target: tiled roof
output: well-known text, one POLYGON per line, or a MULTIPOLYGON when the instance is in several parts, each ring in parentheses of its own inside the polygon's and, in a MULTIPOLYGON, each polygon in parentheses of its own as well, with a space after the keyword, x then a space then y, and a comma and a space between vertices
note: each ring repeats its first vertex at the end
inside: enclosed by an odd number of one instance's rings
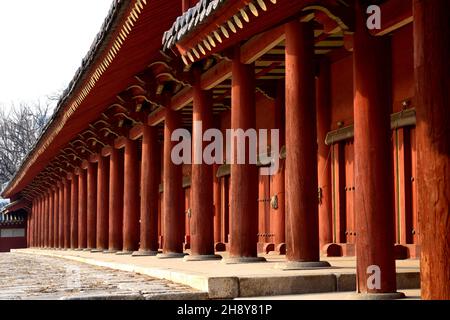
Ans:
POLYGON ((62 93, 53 114, 42 131, 40 137, 36 141, 25 158, 23 160, 19 168, 12 179, 1 189, 2 195, 13 182, 19 174, 26 163, 37 147, 47 131, 54 122, 58 115, 63 112, 63 108, 73 95, 75 90, 85 77, 87 72, 97 57, 97 56, 101 54, 104 47, 107 43, 108 38, 118 19, 127 7, 129 5, 129 1, 121 0, 113 0, 108 14, 103 23, 100 31, 94 40, 88 52, 67 88, 62 93))
POLYGON ((174 46, 177 42, 197 28, 201 24, 206 22, 208 17, 209 17, 228 1, 226 0, 200 0, 195 6, 190 8, 182 15, 178 17, 170 29, 164 33, 163 38, 163 45, 165 50, 174 46))

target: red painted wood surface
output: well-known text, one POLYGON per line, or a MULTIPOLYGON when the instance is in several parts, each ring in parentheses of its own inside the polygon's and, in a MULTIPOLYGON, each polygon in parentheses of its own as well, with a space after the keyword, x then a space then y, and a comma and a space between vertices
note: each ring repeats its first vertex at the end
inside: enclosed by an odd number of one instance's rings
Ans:
POLYGON ((53 239, 54 235, 53 231, 54 215, 54 196, 53 189, 50 189, 49 194, 49 220, 48 227, 49 225, 48 240, 48 247, 53 247, 53 239))
MULTIPOLYGON (((258 171, 255 164, 249 164, 249 153, 247 147, 245 164, 237 164, 237 146, 235 142, 235 158, 231 167, 231 175, 230 218, 231 222, 230 235, 230 258, 249 257, 257 257, 258 207, 258 171)), ((246 65, 240 62, 240 52, 239 47, 235 47, 232 65, 232 93, 231 128, 245 130, 256 127, 255 83, 254 70, 254 64, 246 65)))
POLYGON ((210 255, 214 254, 214 193, 213 166, 205 163, 203 160, 203 150, 209 143, 203 141, 202 133, 211 128, 213 119, 213 100, 212 91, 205 91, 201 89, 200 82, 201 70, 195 70, 196 77, 196 83, 194 87, 193 118, 193 123, 198 122, 202 124, 202 131, 198 130, 198 127, 194 126, 192 139, 193 157, 194 164, 192 164, 191 187, 190 197, 191 201, 190 233, 191 247, 191 255, 210 255), (194 159, 201 160, 202 164, 196 164, 194 159))
POLYGON ((92 249, 96 249, 96 234, 97 230, 96 226, 97 220, 97 174, 98 170, 97 165, 98 164, 89 162, 87 168, 87 220, 86 225, 87 231, 87 248, 92 249))
POLYGON ((230 218, 230 197, 231 193, 230 186, 230 176, 225 176, 220 179, 221 189, 221 208, 222 230, 221 234, 223 243, 229 243, 230 223, 231 225, 230 218))
POLYGON ((141 216, 140 231, 140 250, 147 251, 158 251, 158 241, 159 229, 158 225, 159 217, 159 186, 161 178, 160 163, 160 149, 157 138, 157 131, 155 127, 143 126, 142 154, 141 177, 141 203, 140 212, 141 216))
POLYGON ((125 144, 124 153, 125 151, 124 160, 124 187, 123 226, 123 251, 130 252, 136 251, 139 247, 140 231, 139 221, 140 217, 140 200, 139 167, 140 163, 138 157, 138 147, 137 142, 129 139, 127 139, 125 144))
POLYGON ((222 242, 222 229, 221 206, 221 198, 220 179, 216 177, 218 168, 219 168, 219 165, 215 164, 214 166, 213 175, 213 186, 214 192, 213 190, 214 206, 214 243, 218 243, 222 242))
POLYGON ((317 82, 316 96, 317 106, 317 128, 318 150, 318 186, 320 191, 319 208, 319 238, 320 248, 333 241, 332 230, 332 194, 331 196, 332 186, 331 169, 332 165, 331 152, 330 147, 325 144, 326 134, 330 131, 331 123, 331 87, 330 64, 328 60, 324 59, 320 62, 320 70, 317 82))
POLYGON ((267 243, 273 243, 273 237, 271 231, 270 208, 270 176, 259 175, 259 181, 258 212, 258 222, 259 226, 258 231, 259 236, 258 239, 258 243, 263 245, 267 243))
POLYGON ((65 235, 64 237, 65 227, 65 222, 64 224, 65 216, 65 200, 64 183, 62 180, 58 185, 59 198, 59 202, 58 206, 59 210, 58 233, 58 248, 64 248, 64 243, 65 235))
POLYGON ((293 21, 286 24, 286 155, 286 186, 287 194, 286 229, 286 245, 288 261, 319 261, 318 210, 317 187, 318 183, 317 170, 317 138, 315 92, 315 74, 314 65, 310 63, 314 58, 313 30, 311 26, 297 21, 293 21))
POLYGON ((53 191, 53 197, 54 201, 53 204, 54 208, 53 223, 53 242, 52 247, 54 248, 58 248, 59 244, 59 215, 59 190, 58 185, 56 185, 53 191))
POLYGON ((391 105, 390 98, 390 55, 389 38, 376 38, 370 35, 366 26, 365 7, 356 2, 356 31, 354 37, 354 81, 355 91, 354 106, 355 128, 355 203, 356 223, 357 291, 362 293, 387 292, 396 292, 396 284, 394 250, 394 234, 392 226, 394 225, 394 213, 392 201, 393 185, 391 181, 392 171, 390 116, 391 105), (373 288, 368 286, 368 279, 372 274, 367 269, 372 266, 380 267, 380 286, 373 288))
POLYGON ((345 141, 344 150, 344 155, 345 163, 342 165, 345 169, 345 183, 344 190, 345 198, 346 214, 345 212, 346 218, 345 217, 346 225, 345 232, 346 238, 346 243, 355 243, 356 230, 355 221, 355 211, 354 207, 355 195, 355 182, 354 169, 355 165, 354 160, 354 144, 353 140, 345 141))
POLYGON ((164 221, 163 228, 163 253, 183 253, 183 239, 185 227, 185 215, 182 210, 183 206, 182 171, 182 166, 174 164, 171 158, 171 152, 176 143, 171 141, 171 133, 180 126, 180 120, 179 115, 174 111, 167 109, 164 130, 164 173, 164 177, 163 184, 164 188, 163 199, 163 217, 164 221))
POLYGON ((78 191, 79 198, 78 199, 78 248, 83 249, 87 248, 87 171, 83 169, 80 169, 78 191))
POLYGON ((110 157, 110 170, 109 191, 110 189, 109 198, 109 232, 108 251, 118 251, 122 250, 123 242, 123 206, 124 200, 123 196, 124 188, 123 184, 124 170, 124 158, 123 153, 121 150, 113 148, 110 157))
POLYGON ((110 159, 105 157, 99 156, 98 162, 97 187, 97 206, 96 237, 96 249, 100 250, 104 250, 108 249, 109 239, 109 197, 110 193, 109 189, 110 173, 110 159))
POLYGON ((64 199, 63 203, 64 209, 64 227, 63 225, 64 231, 64 249, 70 249, 71 229, 71 181, 69 180, 64 180, 64 199))
POLYGON ((449 128, 450 118, 449 106, 450 102, 449 90, 450 86, 450 65, 448 61, 450 54, 450 43, 447 38, 450 33, 450 2, 434 0, 414 0, 414 39, 415 57, 414 62, 416 86, 415 92, 417 120, 418 184, 418 207, 420 223, 420 235, 422 244, 421 267, 421 293, 423 299, 450 299, 450 201, 450 132, 449 128))
POLYGON ((70 249, 74 249, 78 248, 78 225, 79 203, 79 176, 73 173, 71 183, 71 200, 70 205, 71 203, 70 216, 70 249))

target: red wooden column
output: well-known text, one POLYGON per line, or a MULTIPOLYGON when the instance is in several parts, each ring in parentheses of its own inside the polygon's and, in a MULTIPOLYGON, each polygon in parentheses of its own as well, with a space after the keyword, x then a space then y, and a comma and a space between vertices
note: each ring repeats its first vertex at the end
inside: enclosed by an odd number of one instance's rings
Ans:
POLYGON ((58 183, 55 187, 54 191, 53 204, 54 209, 53 222, 53 248, 58 248, 59 244, 59 190, 58 183))
POLYGON ((42 202, 42 196, 37 199, 37 216, 36 223, 36 246, 39 247, 41 246, 41 220, 42 206, 41 208, 42 202))
POLYGON ((107 253, 114 253, 121 251, 123 243, 123 191, 124 191, 123 184, 123 177, 124 173, 123 162, 123 156, 120 150, 112 148, 110 158, 110 184, 109 191, 110 189, 109 200, 109 244, 107 253))
POLYGON ((449 92, 450 84, 450 65, 448 61, 450 57, 450 45, 448 38, 450 31, 450 2, 435 0, 414 0, 414 37, 416 90, 417 134, 418 165, 418 205, 422 247, 421 260, 421 286, 423 299, 434 299, 450 300, 450 233, 449 229, 450 213, 450 111, 450 96, 449 92))
POLYGON ((163 163, 164 167, 163 172, 164 176, 163 183, 164 190, 163 195, 163 205, 164 209, 163 214, 164 223, 163 230, 163 253, 156 256, 159 258, 175 258, 184 256, 183 249, 184 227, 185 222, 181 203, 183 191, 182 186, 182 166, 173 164, 171 157, 171 152, 176 143, 171 141, 171 136, 173 131, 180 127, 180 121, 179 116, 175 111, 171 110, 170 105, 166 107, 164 131, 164 146, 163 163))
POLYGON ((65 226, 64 222, 65 218, 65 207, 64 194, 65 196, 64 189, 64 180, 63 180, 58 184, 59 194, 59 205, 58 203, 59 211, 58 234, 58 248, 60 249, 64 248, 64 243, 65 235, 64 237, 65 226))
POLYGON ((44 204, 44 196, 41 196, 39 202, 39 247, 41 247, 41 249, 44 245, 44 204))
POLYGON ((34 201, 34 210, 33 229, 33 247, 38 247, 38 214, 39 210, 38 209, 39 205, 39 201, 38 198, 35 198, 34 201))
POLYGON ((327 262, 320 262, 318 223, 318 207, 317 146, 314 55, 314 35, 312 25, 295 20, 286 24, 286 169, 285 173, 286 179, 286 237, 287 263, 284 269, 299 269, 330 266, 327 262))
POLYGON ((36 213, 35 218, 35 232, 34 236, 35 242, 35 247, 39 247, 39 233, 40 229, 39 225, 40 217, 40 199, 38 198, 34 201, 36 201, 36 205, 35 212, 36 213))
POLYGON ((43 222, 43 233, 44 231, 43 238, 43 247, 46 248, 48 247, 49 233, 49 191, 47 191, 44 195, 44 203, 43 222))
POLYGON ((139 251, 133 253, 133 256, 155 256, 158 252, 158 204, 159 186, 161 178, 160 163, 160 150, 158 141, 157 130, 155 127, 143 126, 142 149, 141 177, 140 178, 141 183, 140 214, 141 223, 140 224, 140 244, 139 251))
POLYGON ((70 217, 70 249, 78 249, 78 214, 79 206, 78 208, 79 188, 78 190, 79 184, 79 176, 75 172, 72 176, 71 185, 71 199, 70 206, 71 204, 70 217))
POLYGON ((139 221, 140 217, 140 201, 139 168, 138 149, 136 141, 129 139, 125 139, 124 154, 124 190, 123 194, 124 198, 123 207, 123 251, 117 254, 130 254, 139 249, 140 229, 139 221))
MULTIPOLYGON (((230 254, 228 259, 225 259, 225 263, 246 263, 264 261, 266 259, 257 257, 258 209, 258 170, 255 164, 249 164, 250 156, 247 143, 245 147, 245 164, 237 164, 237 151, 240 146, 238 146, 236 137, 233 143, 233 150, 236 156, 232 159, 231 170, 231 194, 230 217, 231 221, 230 236, 230 254)), ((243 64, 240 59, 240 48, 237 46, 234 51, 234 56, 232 62, 232 93, 231 128, 235 130, 240 129, 245 131, 249 129, 255 129, 256 125, 255 80, 255 71, 254 64, 243 64)))
POLYGON ((333 242, 332 231, 332 213, 331 180, 331 158, 330 147, 325 144, 326 136, 330 130, 331 122, 331 90, 330 67, 329 61, 325 58, 320 61, 320 69, 317 84, 316 96, 317 106, 317 127, 318 149, 318 176, 319 198, 319 241, 321 250, 325 245, 333 242))
POLYGON ((30 247, 34 247, 34 236, 35 230, 34 226, 35 218, 35 199, 33 199, 32 202, 32 210, 30 218, 31 225, 30 230, 30 247))
POLYGON ((49 221, 48 225, 49 227, 48 238, 48 242, 47 246, 50 248, 53 248, 53 240, 54 234, 53 230, 54 218, 54 192, 52 188, 49 191, 49 221))
POLYGON ((38 246, 41 247, 42 247, 43 235, 43 222, 42 224, 43 218, 43 196, 41 196, 39 200, 39 212, 38 229, 39 227, 38 233, 39 231, 38 240, 38 246))
POLYGON ((110 163, 110 159, 102 156, 98 154, 97 179, 97 206, 96 229, 96 249, 92 252, 101 252, 108 249, 109 237, 109 181, 110 163))
POLYGON ((96 233, 97 211, 97 168, 95 163, 88 162, 87 167, 87 229, 87 248, 92 250, 96 248, 96 233))
POLYGON ((38 235, 38 199, 35 198, 34 201, 34 208, 33 227, 33 247, 37 247, 38 245, 37 237, 38 235))
POLYGON ((31 212, 29 212, 27 213, 26 228, 26 247, 29 248, 31 247, 31 237, 30 239, 31 231, 31 212))
POLYGON ((28 232, 29 237, 29 241, 28 246, 29 248, 33 247, 33 227, 34 209, 34 198, 31 202, 31 211, 28 216, 29 226, 29 234, 28 232))
POLYGON ((33 210, 34 208, 33 226, 33 247, 37 247, 38 245, 38 211, 39 213, 38 206, 38 200, 36 197, 34 200, 33 210))
POLYGON ((41 247, 45 248, 46 246, 46 219, 47 203, 46 194, 44 194, 42 198, 41 209, 41 247))
POLYGON ((36 213, 35 230, 35 247, 39 247, 39 237, 40 239, 39 233, 40 229, 39 227, 40 215, 39 217, 40 211, 40 200, 38 197, 36 200, 36 213))
POLYGON ((275 235, 274 239, 275 249, 279 254, 284 254, 286 250, 285 247, 285 196, 285 183, 284 160, 280 160, 280 167, 278 172, 273 176, 271 186, 272 192, 270 193, 277 197, 277 209, 271 207, 271 211, 273 212, 272 216, 274 219, 273 223, 274 225, 273 232, 275 235))
POLYGON ((45 221, 46 223, 46 195, 44 194, 41 201, 42 201, 41 204, 41 247, 45 248, 46 244, 45 242, 46 238, 45 233, 46 235, 45 221))
POLYGON ((79 169, 78 197, 78 249, 87 249, 87 170, 86 172, 87 167, 79 169))
MULTIPOLYGON (((279 167, 278 171, 271 177, 270 192, 272 197, 277 196, 277 208, 270 206, 271 215, 270 222, 273 227, 275 251, 281 254, 286 254, 285 233, 285 159, 280 159, 279 167)), ((277 87, 275 105, 275 128, 279 129, 280 140, 279 145, 280 147, 285 146, 285 80, 278 80, 277 87)))
POLYGON ((35 199, 33 199, 32 202, 32 210, 30 218, 30 247, 34 247, 35 246, 34 243, 35 225, 35 199))
POLYGON ((53 203, 52 194, 52 190, 51 187, 48 191, 47 198, 47 225, 46 223, 47 231, 47 241, 46 246, 47 248, 51 248, 51 241, 52 231, 53 207, 52 209, 53 203))
POLYGON ((354 44, 354 112, 355 186, 356 190, 354 207, 356 224, 357 291, 370 297, 379 298, 396 298, 402 296, 396 290, 396 280, 394 250, 394 226, 393 187, 391 183, 392 171, 390 119, 390 98, 391 89, 389 80, 391 76, 390 61, 391 52, 388 37, 374 37, 370 35, 366 26, 366 8, 357 0, 356 4, 354 44), (377 285, 376 277, 380 277, 379 285, 377 285))
POLYGON ((212 127, 213 108, 212 91, 204 91, 201 87, 201 69, 197 68, 193 70, 195 78, 193 104, 193 134, 192 138, 193 144, 193 159, 191 181, 191 223, 190 227, 191 245, 191 255, 184 257, 186 261, 214 260, 221 259, 221 256, 214 254, 214 218, 213 189, 214 182, 213 177, 213 168, 212 164, 206 164, 203 158, 203 150, 210 142, 203 142, 203 132, 212 127))
POLYGON ((213 176, 214 184, 213 189, 214 189, 213 193, 214 207, 214 243, 216 251, 221 251, 225 248, 225 244, 222 241, 221 228, 222 230, 221 207, 221 194, 220 181, 217 177, 217 174, 219 167, 218 163, 214 165, 213 176))
POLYGON ((26 224, 25 227, 26 248, 29 248, 30 246, 30 215, 32 214, 28 213, 27 216, 27 218, 25 224, 26 224))
POLYGON ((63 218, 64 224, 64 249, 69 249, 70 247, 71 241, 71 182, 69 179, 63 181, 64 185, 64 220, 63 218))

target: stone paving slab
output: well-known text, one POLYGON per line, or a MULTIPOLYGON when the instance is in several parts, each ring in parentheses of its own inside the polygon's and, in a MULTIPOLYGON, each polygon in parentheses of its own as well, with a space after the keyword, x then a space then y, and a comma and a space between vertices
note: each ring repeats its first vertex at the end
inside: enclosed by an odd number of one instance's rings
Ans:
MULTIPOLYGON (((290 295, 270 296, 258 297, 238 298, 235 300, 298 300, 348 300, 355 299, 354 291, 349 291, 347 292, 342 292, 322 293, 308 294, 290 295)), ((405 298, 401 300, 420 300, 420 289, 408 289, 404 290, 400 290, 405 294, 405 298)))
MULTIPOLYGON (((155 257, 136 257, 78 251, 63 250, 25 249, 14 251, 34 254, 61 257, 71 260, 119 270, 133 272, 186 285, 203 292, 207 292, 210 299, 231 299, 239 297, 272 296, 296 294, 305 294, 352 291, 356 289, 356 263, 354 257, 326 258, 333 267, 324 269, 306 270, 296 270, 284 271, 275 267, 284 262, 284 256, 266 255, 267 262, 263 263, 228 265, 218 261, 186 262, 179 258, 175 259, 159 259, 155 257)), ((399 289, 420 289, 419 260, 397 260, 397 284, 399 289)), ((226 253, 221 254, 226 258, 226 253)))
POLYGON ((65 259, 43 255, 20 253, 0 253, 0 300, 82 300, 145 300, 160 300, 169 299, 173 300, 200 299, 207 299, 207 294, 183 285, 134 273, 120 271, 109 268, 105 268, 65 259))

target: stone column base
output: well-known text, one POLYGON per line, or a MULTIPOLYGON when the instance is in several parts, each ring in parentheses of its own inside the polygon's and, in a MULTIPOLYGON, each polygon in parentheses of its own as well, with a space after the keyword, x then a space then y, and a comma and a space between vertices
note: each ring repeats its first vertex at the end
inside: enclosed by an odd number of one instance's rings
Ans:
POLYGON ((287 271, 292 270, 302 270, 315 269, 328 268, 332 266, 327 262, 325 261, 300 262, 294 261, 288 261, 288 262, 276 265, 275 268, 287 271))
POLYGON ((222 258, 222 256, 218 255, 186 255, 183 260, 187 262, 202 261, 221 260, 222 258))
POLYGON ((228 264, 238 264, 253 263, 266 262, 266 259, 262 257, 229 257, 231 258, 223 259, 222 261, 223 263, 228 264))

